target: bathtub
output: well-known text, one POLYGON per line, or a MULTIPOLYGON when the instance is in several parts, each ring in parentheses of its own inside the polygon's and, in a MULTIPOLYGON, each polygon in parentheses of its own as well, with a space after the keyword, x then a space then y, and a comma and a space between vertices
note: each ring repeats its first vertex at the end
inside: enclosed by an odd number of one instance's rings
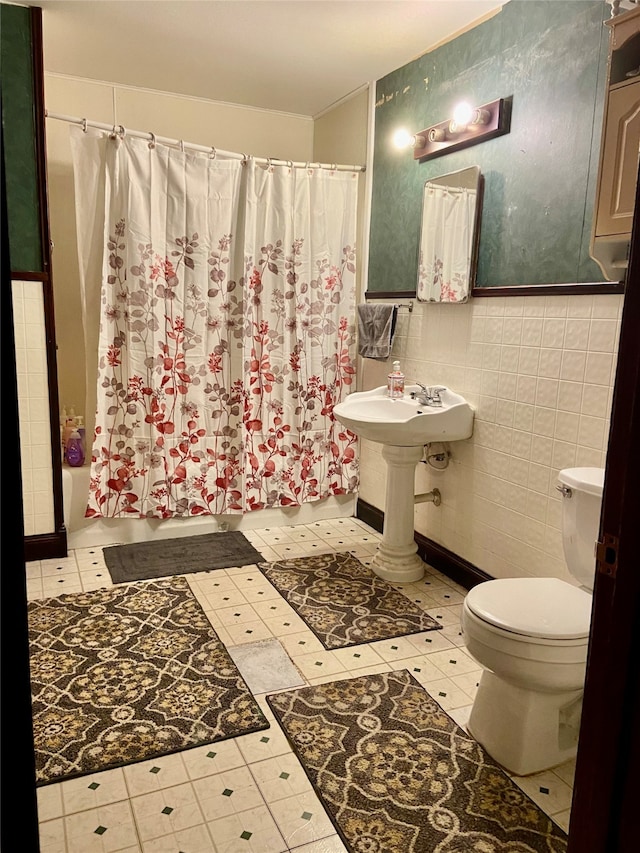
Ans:
POLYGON ((349 495, 332 497, 306 504, 300 507, 265 509, 241 515, 199 516, 186 519, 169 519, 165 520, 132 518, 114 519, 89 519, 84 517, 90 476, 90 466, 74 468, 64 465, 62 470, 64 519, 67 532, 67 545, 69 550, 96 547, 218 532, 225 529, 242 531, 296 524, 306 524, 329 519, 354 517, 356 507, 356 495, 349 495))

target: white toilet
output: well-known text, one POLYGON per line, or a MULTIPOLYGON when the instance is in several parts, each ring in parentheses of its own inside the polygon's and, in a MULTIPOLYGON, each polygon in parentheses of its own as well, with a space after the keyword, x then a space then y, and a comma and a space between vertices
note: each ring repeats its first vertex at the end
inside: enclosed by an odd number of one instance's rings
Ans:
POLYGON ((599 468, 572 468, 561 471, 558 477, 562 494, 562 527, 564 554, 568 569, 580 587, 555 578, 517 578, 486 581, 471 589, 464 599, 461 620, 467 651, 484 669, 468 723, 468 730, 497 762, 515 775, 527 775, 555 766, 573 757, 576 753, 589 637, 593 586, 595 581, 595 543, 598 537, 604 477, 604 470, 599 468))

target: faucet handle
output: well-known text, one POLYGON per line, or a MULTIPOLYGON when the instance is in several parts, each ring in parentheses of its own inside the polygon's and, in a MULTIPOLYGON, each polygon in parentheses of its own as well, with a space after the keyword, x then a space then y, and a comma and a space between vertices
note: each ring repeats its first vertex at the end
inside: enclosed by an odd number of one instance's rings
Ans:
POLYGON ((447 389, 443 386, 432 386, 427 389, 427 394, 431 401, 431 404, 435 406, 442 406, 442 401, 440 396, 440 392, 447 389))

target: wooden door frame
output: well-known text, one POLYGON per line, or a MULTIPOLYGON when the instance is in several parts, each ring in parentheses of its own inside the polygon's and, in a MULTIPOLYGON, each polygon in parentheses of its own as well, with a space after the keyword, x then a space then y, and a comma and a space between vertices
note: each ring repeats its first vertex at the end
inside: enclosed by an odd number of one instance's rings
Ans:
POLYGON ((640 500, 639 495, 640 473, 640 178, 637 185, 633 230, 625 290, 606 468, 599 541, 608 536, 613 537, 611 553, 596 576, 583 708, 572 805, 568 853, 626 853, 638 849, 638 803, 631 790, 638 790, 637 769, 640 758, 640 674, 638 663, 640 648, 640 500), (617 551, 617 567, 612 562, 617 551))

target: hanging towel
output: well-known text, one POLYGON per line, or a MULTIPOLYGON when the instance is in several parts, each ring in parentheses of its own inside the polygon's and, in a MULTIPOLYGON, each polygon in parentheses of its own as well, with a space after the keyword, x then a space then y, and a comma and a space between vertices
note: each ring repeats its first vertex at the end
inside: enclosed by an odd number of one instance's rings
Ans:
POLYGON ((397 305, 391 304, 365 304, 357 305, 358 317, 358 352, 362 357, 377 359, 386 359, 390 356, 397 317, 397 305))

